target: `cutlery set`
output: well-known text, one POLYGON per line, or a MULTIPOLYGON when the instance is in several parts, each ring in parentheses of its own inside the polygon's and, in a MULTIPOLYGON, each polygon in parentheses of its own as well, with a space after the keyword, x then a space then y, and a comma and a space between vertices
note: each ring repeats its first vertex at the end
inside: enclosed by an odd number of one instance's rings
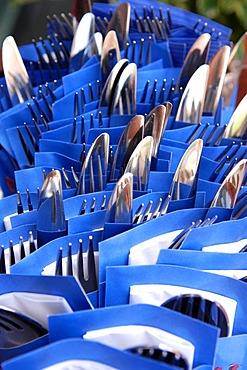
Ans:
MULTIPOLYGON (((36 274, 58 279, 75 279, 88 300, 97 308, 103 308, 111 295, 108 280, 115 274, 112 264, 105 273, 105 249, 126 232, 132 247, 144 240, 145 230, 152 230, 153 237, 162 234, 169 236, 163 249, 172 252, 183 253, 183 247, 190 238, 223 223, 242 225, 246 217, 247 152, 246 145, 246 95, 235 108, 232 102, 240 74, 238 54, 243 47, 246 33, 232 49, 227 28, 193 14, 183 13, 180 19, 176 8, 157 3, 153 5, 122 2, 112 6, 75 0, 73 13, 47 16, 48 37, 32 41, 28 48, 17 46, 12 35, 5 38, 2 49, 4 76, 0 84, 0 129, 1 133, 0 162, 2 152, 11 164, 11 168, 0 184, 3 189, 1 217, 3 222, 0 238, 0 277, 22 274, 34 263, 36 274), (174 213, 185 212, 169 227, 174 213), (11 175, 17 190, 9 192, 11 175), (9 208, 4 198, 14 197, 9 208), (50 246, 46 263, 38 263, 46 259, 45 249, 50 246), (27 229, 25 234, 18 230, 22 227, 27 229)), ((164 313, 171 310, 184 320, 196 319, 219 329, 218 337, 230 337, 228 316, 220 302, 205 298, 192 289, 191 293, 176 295, 159 305, 164 313)), ((16 348, 48 333, 40 324, 0 303, 1 348, 16 348)), ((138 345, 127 349, 125 353, 141 360, 145 358, 156 366, 162 363, 169 368, 192 369, 192 365, 178 348, 138 345)), ((119 257, 122 246, 115 244, 116 256, 109 256, 109 260, 119 257)), ((123 258, 123 275, 126 266, 123 258)), ((126 284, 133 285, 127 277, 126 284)), ((142 284, 141 273, 138 280, 142 284)))

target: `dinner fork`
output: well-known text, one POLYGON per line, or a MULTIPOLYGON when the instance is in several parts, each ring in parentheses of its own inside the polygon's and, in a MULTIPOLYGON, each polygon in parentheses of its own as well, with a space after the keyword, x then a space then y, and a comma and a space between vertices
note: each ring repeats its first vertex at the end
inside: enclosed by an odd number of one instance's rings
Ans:
POLYGON ((84 263, 82 241, 83 240, 79 239, 78 244, 78 249, 77 253, 72 255, 72 243, 69 242, 66 255, 63 265, 63 249, 61 246, 58 251, 58 255, 56 261, 55 271, 55 275, 60 276, 67 276, 72 275, 77 277, 82 286, 86 293, 90 293, 98 289, 98 285, 97 281, 95 261, 93 245, 93 237, 89 235, 88 247, 86 257, 86 266, 84 263))
POLYGON ((37 243, 35 239, 32 231, 29 231, 29 233, 28 240, 24 240, 23 236, 19 236, 19 240, 18 245, 14 246, 12 240, 9 240, 9 243, 8 248, 5 248, 4 245, 0 245, 0 273, 9 273, 9 268, 31 254, 32 253, 36 251, 37 247, 37 243))

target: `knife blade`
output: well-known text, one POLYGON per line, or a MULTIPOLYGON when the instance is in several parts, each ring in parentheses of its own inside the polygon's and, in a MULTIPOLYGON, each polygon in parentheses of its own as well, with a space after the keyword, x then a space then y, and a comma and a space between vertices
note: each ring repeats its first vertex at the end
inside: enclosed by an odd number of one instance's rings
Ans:
POLYGON ((11 36, 9 36, 4 39, 2 49, 2 57, 3 69, 6 80, 7 87, 12 104, 15 105, 23 102, 29 99, 33 96, 35 96, 29 77, 22 58, 14 38, 11 36))

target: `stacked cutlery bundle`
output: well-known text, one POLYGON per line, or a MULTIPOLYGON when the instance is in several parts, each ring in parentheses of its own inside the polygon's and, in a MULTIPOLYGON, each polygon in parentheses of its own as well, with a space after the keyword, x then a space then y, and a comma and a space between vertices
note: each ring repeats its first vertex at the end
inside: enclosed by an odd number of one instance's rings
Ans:
POLYGON ((230 40, 231 30, 223 25, 181 9, 154 1, 134 1, 111 4, 74 0, 73 14, 47 15, 47 37, 18 47, 12 36, 6 37, 2 46, 4 75, 1 79, 0 118, 0 362, 3 369, 135 369, 197 369, 228 368, 233 364, 246 366, 247 322, 246 318, 247 234, 247 95, 236 105, 246 32, 234 47, 230 40))

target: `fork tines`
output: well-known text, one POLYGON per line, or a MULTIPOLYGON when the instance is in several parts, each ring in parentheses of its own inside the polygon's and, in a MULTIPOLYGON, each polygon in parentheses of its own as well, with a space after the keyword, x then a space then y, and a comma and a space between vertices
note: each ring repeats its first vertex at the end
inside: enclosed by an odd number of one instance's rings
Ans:
POLYGON ((59 248, 55 268, 55 276, 68 276, 72 275, 77 277, 86 293, 89 293, 97 290, 98 286, 96 272, 94 252, 93 245, 93 237, 89 235, 89 240, 87 253, 86 260, 86 267, 84 264, 83 250, 82 243, 82 239, 79 239, 78 244, 78 250, 76 254, 72 254, 72 243, 68 243, 67 254, 64 263, 65 263, 63 266, 63 248, 61 247, 59 248))
MULTIPOLYGON (((86 293, 89 293, 94 291, 98 289, 97 279, 96 274, 95 262, 93 246, 93 237, 89 235, 89 242, 87 254, 87 277, 85 277, 84 271, 84 267, 82 270, 82 264, 81 266, 78 262, 78 277, 86 293)), ((82 248, 82 241, 79 241, 79 252, 82 248)), ((80 258, 78 258, 78 261, 80 261, 80 258)))
POLYGON ((60 39, 63 40, 63 39, 67 39, 71 40, 73 37, 73 27, 72 22, 70 17, 68 17, 63 13, 60 14, 61 19, 55 14, 51 17, 47 14, 47 19, 48 23, 55 34, 58 34, 60 39))
POLYGON ((107 23, 105 18, 101 19, 103 18, 99 16, 97 16, 95 20, 96 22, 96 29, 97 31, 102 33, 103 36, 105 36, 106 32, 106 30, 108 23, 107 23))
POLYGON ((86 213, 92 213, 96 210, 103 210, 106 208, 107 202, 107 198, 105 194, 104 193, 102 200, 99 201, 95 198, 97 197, 92 197, 91 204, 89 208, 87 209, 86 210, 88 202, 87 199, 83 199, 81 206, 79 210, 78 215, 82 215, 86 213))
POLYGON ((197 227, 196 226, 195 222, 192 222, 190 226, 187 228, 181 231, 174 239, 169 246, 168 249, 180 249, 182 243, 193 228, 197 227))
POLYGON ((146 208, 144 204, 145 203, 141 203, 133 216, 133 224, 139 224, 159 217, 164 215, 167 211, 171 198, 170 194, 165 198, 164 202, 162 198, 159 198, 155 203, 151 200, 147 203, 146 208))
MULTIPOLYGON (((22 196, 20 192, 21 191, 17 191, 17 214, 21 214, 24 213, 24 208, 22 200, 22 196)), ((26 199, 28 210, 28 211, 32 211, 33 209, 33 205, 31 197, 29 190, 30 189, 26 189, 26 199)))
POLYGON ((29 237, 27 242, 24 242, 24 240, 23 236, 19 236, 19 243, 18 248, 14 246, 13 240, 9 240, 9 249, 8 247, 9 255, 9 263, 6 263, 6 261, 5 252, 3 255, 1 251, 0 252, 1 253, 0 260, 0 270, 4 271, 4 269, 7 270, 8 266, 11 266, 15 264, 25 258, 36 250, 36 247, 33 234, 31 230, 29 233, 29 237), (24 244, 27 243, 26 245, 24 244))
POLYGON ((192 229, 200 227, 210 226, 211 225, 218 219, 218 215, 215 215, 215 216, 210 219, 211 218, 205 218, 205 221, 199 220, 196 222, 192 222, 190 226, 179 233, 170 244, 168 248, 169 249, 180 249, 181 245, 192 229))

